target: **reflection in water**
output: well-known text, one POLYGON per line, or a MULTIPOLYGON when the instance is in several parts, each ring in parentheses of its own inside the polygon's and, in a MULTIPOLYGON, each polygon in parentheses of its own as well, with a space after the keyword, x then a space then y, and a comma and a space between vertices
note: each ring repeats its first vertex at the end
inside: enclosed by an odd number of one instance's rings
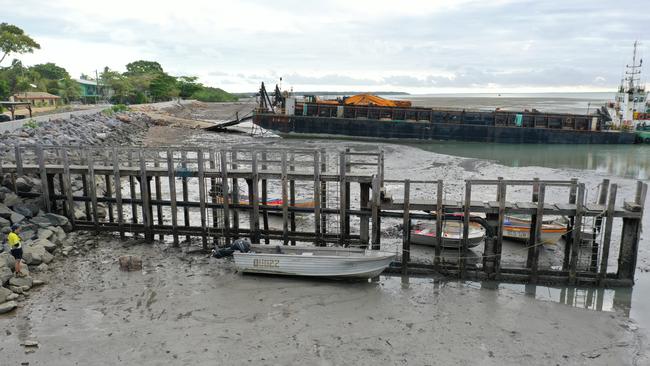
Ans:
POLYGON ((609 312, 617 311, 629 318, 632 298, 632 288, 608 288, 564 286, 542 286, 527 284, 509 284, 492 281, 485 281, 481 282, 445 280, 441 278, 432 278, 412 276, 381 276, 381 290, 399 294, 401 291, 414 290, 421 293, 429 293, 436 296, 440 288, 449 287, 467 287, 491 292, 497 295, 503 291, 519 293, 524 296, 529 296, 538 300, 549 301, 584 309, 609 312))
POLYGON ((504 289, 521 293, 539 300, 556 302, 574 307, 599 311, 617 311, 629 317, 630 312, 632 293, 632 288, 615 288, 611 289, 601 288, 584 288, 569 286, 550 287, 548 286, 540 286, 529 284, 510 284, 498 283, 486 281, 481 283, 469 282, 467 284, 472 287, 479 286, 483 289, 497 290, 504 289))
POLYGON ((437 141, 436 142, 416 143, 410 145, 424 150, 442 154, 472 158, 492 160, 504 165, 513 167, 532 166, 540 166, 552 168, 563 168, 593 170, 621 177, 645 180, 650 178, 650 145, 645 144, 633 145, 564 145, 542 144, 508 144, 437 141))

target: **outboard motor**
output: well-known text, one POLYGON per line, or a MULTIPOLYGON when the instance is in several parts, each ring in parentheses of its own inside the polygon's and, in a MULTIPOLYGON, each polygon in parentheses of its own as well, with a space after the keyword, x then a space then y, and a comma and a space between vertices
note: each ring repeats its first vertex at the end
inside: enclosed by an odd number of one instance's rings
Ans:
POLYGON ((222 258, 232 256, 235 251, 238 251, 242 253, 246 253, 250 251, 250 246, 251 244, 249 240, 245 239, 236 239, 229 247, 217 248, 213 249, 212 256, 218 258, 222 258))

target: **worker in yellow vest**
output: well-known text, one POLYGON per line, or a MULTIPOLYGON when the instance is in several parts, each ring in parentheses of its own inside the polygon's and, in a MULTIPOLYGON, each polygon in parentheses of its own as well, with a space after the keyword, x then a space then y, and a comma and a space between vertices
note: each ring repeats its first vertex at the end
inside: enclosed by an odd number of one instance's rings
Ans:
POLYGON ((16 224, 11 226, 11 232, 7 236, 7 242, 9 246, 11 255, 15 258, 15 272, 16 276, 21 276, 21 262, 23 254, 21 239, 18 233, 20 231, 20 227, 16 224))

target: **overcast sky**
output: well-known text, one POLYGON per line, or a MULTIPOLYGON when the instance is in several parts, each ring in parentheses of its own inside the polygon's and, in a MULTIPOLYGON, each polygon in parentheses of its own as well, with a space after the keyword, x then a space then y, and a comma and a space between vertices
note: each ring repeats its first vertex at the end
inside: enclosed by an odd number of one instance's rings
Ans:
POLYGON ((257 90, 260 81, 274 82, 283 77, 283 86, 301 90, 391 90, 417 93, 458 92, 609 91, 619 83, 624 66, 630 62, 633 40, 646 41, 641 50, 650 47, 650 0, 401 0, 325 0, 171 1, 115 0, 109 1, 75 0, 38 1, 34 0, 0 0, 1 21, 18 25, 39 42, 42 48, 33 54, 20 56, 25 64, 53 62, 66 68, 75 77, 107 66, 122 71, 126 63, 140 59, 159 61, 171 75, 195 75, 206 84, 236 92, 257 90))

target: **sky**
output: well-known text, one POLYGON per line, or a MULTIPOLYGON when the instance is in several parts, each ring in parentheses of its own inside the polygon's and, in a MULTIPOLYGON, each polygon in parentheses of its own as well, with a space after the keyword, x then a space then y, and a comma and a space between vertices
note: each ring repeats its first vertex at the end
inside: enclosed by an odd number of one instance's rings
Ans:
POLYGON ((257 91, 261 80, 273 85, 282 78, 282 87, 299 91, 399 91, 419 94, 469 92, 563 92, 610 91, 618 86, 626 64, 631 62, 633 41, 640 40, 642 55, 650 46, 650 1, 646 0, 357 0, 278 0, 214 1, 120 0, 105 1, 83 0, 0 0, 0 21, 20 26, 42 46, 35 53, 16 56, 26 64, 52 62, 64 67, 76 78, 82 73, 92 75, 106 66, 123 72, 127 63, 140 59, 158 61, 169 74, 196 76, 205 84, 234 92, 257 91))

